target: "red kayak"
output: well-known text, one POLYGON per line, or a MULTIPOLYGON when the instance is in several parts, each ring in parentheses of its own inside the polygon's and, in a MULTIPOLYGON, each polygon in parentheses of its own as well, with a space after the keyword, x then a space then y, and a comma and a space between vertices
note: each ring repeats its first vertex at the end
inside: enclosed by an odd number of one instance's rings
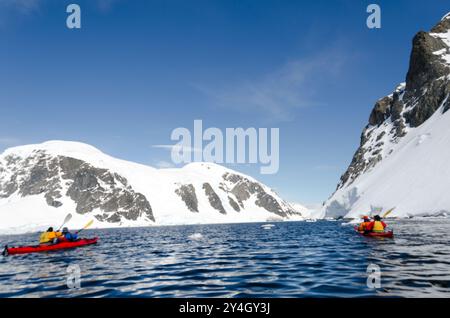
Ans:
POLYGON ((2 254, 6 256, 7 255, 25 254, 42 252, 58 250, 68 249, 85 246, 95 244, 97 243, 98 239, 97 237, 89 239, 82 239, 72 242, 62 242, 54 244, 48 245, 44 245, 44 244, 32 246, 10 247, 6 246, 2 254))
POLYGON ((358 227, 355 227, 355 231, 361 235, 368 237, 380 237, 389 238, 393 238, 394 235, 393 230, 388 231, 384 232, 370 232, 366 233, 358 231, 357 228, 358 227))

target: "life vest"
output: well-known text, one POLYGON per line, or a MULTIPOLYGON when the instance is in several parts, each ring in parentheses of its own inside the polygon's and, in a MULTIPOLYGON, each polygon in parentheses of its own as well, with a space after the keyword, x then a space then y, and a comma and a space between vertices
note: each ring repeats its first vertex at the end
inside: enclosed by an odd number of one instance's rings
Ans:
POLYGON ((373 232, 384 232, 385 227, 381 221, 374 221, 373 224, 374 222, 372 229, 373 232))
POLYGON ((39 242, 41 244, 49 243, 53 241, 56 238, 62 236, 62 233, 60 232, 45 232, 41 234, 39 242))
POLYGON ((360 223, 360 224, 358 228, 358 231, 362 232, 366 230, 367 227, 370 222, 364 222, 360 223))
POLYGON ((45 232, 40 235, 39 243, 41 244, 48 243, 49 241, 48 236, 49 232, 45 232))

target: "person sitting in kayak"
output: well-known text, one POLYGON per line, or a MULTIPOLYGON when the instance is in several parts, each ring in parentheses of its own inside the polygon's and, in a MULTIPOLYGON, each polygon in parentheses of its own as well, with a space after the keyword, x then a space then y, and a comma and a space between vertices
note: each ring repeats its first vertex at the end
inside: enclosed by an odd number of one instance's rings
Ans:
POLYGON ((39 243, 41 244, 45 244, 54 243, 58 238, 62 236, 62 233, 57 231, 55 232, 53 228, 54 227, 50 227, 47 231, 41 234, 40 237, 39 243))
POLYGON ((367 226, 371 221, 369 217, 368 216, 364 216, 362 217, 363 221, 363 222, 359 224, 358 229, 359 232, 365 232, 367 230, 367 226))
POLYGON ((382 221, 381 222, 381 217, 378 215, 376 215, 373 221, 369 223, 366 227, 366 231, 371 232, 381 233, 385 231, 385 229, 387 226, 387 224, 382 221))
POLYGON ((71 233, 68 229, 67 227, 64 227, 62 231, 62 235, 59 239, 59 241, 66 241, 73 242, 77 240, 78 240, 78 234, 76 233, 71 233))

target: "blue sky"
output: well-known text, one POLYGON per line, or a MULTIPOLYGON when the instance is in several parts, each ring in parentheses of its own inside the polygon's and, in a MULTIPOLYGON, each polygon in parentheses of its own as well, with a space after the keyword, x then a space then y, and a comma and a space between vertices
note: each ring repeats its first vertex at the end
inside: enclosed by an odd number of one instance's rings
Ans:
POLYGON ((415 1, 402 0, 390 1, 297 1, 239 0, 146 1, 100 0, 83 1, 39 0, 0 0, 0 111, 0 151, 11 146, 55 139, 84 141, 114 156, 155 166, 170 163, 170 152, 152 145, 171 144, 170 133, 177 127, 193 128, 193 119, 202 119, 204 127, 280 127, 280 171, 273 175, 259 175, 259 165, 234 165, 230 167, 253 176, 277 190, 286 200, 310 203, 320 203, 332 193, 358 145, 361 132, 376 100, 392 91, 406 76, 412 38, 417 31, 430 29, 450 8, 441 0, 415 1), (366 27, 366 6, 371 3, 380 4, 382 11, 382 29, 372 31, 366 27), (66 6, 71 3, 80 4, 82 11, 82 30, 66 29, 66 6))

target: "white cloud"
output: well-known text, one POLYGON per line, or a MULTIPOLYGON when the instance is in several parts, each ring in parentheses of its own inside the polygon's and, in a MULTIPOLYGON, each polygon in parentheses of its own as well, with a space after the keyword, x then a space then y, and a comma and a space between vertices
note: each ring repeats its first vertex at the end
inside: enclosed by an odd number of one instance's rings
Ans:
POLYGON ((345 57, 339 50, 331 49, 314 56, 291 61, 258 79, 252 80, 246 80, 234 83, 225 88, 215 89, 207 85, 197 84, 193 86, 211 99, 212 104, 223 108, 263 115, 267 118, 277 121, 287 121, 292 119, 292 111, 297 108, 314 106, 320 104, 317 100, 317 94, 321 91, 320 82, 325 78, 335 78, 340 73, 345 57))
POLYGON ((194 147, 189 147, 178 145, 155 145, 151 146, 154 148, 158 148, 167 150, 171 151, 173 150, 178 151, 182 151, 187 153, 198 152, 202 152, 202 149, 192 148, 194 147))

